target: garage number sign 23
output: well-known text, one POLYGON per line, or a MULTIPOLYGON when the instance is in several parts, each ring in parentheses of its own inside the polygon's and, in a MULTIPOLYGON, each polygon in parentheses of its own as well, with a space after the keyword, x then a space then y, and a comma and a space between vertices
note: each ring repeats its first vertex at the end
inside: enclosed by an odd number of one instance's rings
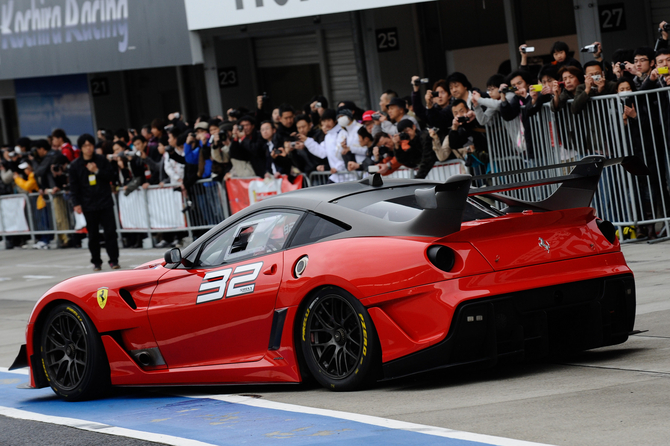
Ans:
POLYGON ((196 303, 198 304, 222 299, 224 296, 228 298, 253 293, 255 286, 255 281, 258 277, 263 264, 263 261, 236 267, 234 273, 232 268, 227 268, 206 273, 199 288, 199 292, 196 303))

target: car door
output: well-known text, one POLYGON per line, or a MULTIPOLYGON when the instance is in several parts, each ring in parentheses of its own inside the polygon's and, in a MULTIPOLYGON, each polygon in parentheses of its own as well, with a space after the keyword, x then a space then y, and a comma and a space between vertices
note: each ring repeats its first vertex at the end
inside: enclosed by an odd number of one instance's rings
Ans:
POLYGON ((246 218, 228 227, 205 242, 193 258, 191 267, 179 267, 162 276, 152 298, 148 313, 152 328, 163 357, 169 367, 181 367, 258 361, 267 353, 276 298, 282 277, 284 245, 301 214, 296 212, 266 211, 246 218))

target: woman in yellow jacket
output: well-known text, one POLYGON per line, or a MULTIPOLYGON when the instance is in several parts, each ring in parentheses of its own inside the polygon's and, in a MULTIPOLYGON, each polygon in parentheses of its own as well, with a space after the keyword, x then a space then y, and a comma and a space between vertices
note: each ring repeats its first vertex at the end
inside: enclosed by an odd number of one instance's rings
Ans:
MULTIPOLYGON (((31 165, 27 162, 23 162, 18 167, 24 171, 28 179, 24 179, 19 173, 14 173, 14 182, 21 190, 27 193, 31 193, 39 191, 38 185, 34 177, 34 173, 31 165)), ((48 228, 48 221, 49 215, 46 209, 47 205, 42 195, 39 195, 35 204, 36 212, 36 220, 38 225, 38 229, 44 229, 48 228)), ((51 238, 49 235, 42 235, 37 243, 32 247, 43 249, 48 249, 48 244, 51 238)))

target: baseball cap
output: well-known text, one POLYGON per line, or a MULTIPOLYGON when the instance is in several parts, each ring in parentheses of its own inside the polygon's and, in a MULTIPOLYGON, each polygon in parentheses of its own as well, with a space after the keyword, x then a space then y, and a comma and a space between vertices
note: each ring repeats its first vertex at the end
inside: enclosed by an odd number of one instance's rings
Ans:
POLYGON ((24 161, 18 165, 18 168, 22 170, 25 169, 30 166, 29 163, 24 161))
POLYGON ((208 122, 202 121, 201 121, 195 125, 194 130, 198 130, 199 129, 208 131, 209 129, 209 127, 208 122))
POLYGON ((407 111, 407 104, 405 100, 401 98, 397 98, 392 98, 390 102, 387 106, 397 106, 402 108, 407 111))
POLYGON ((363 113, 362 122, 366 122, 373 121, 373 119, 372 115, 376 113, 376 112, 372 110, 369 110, 363 113))

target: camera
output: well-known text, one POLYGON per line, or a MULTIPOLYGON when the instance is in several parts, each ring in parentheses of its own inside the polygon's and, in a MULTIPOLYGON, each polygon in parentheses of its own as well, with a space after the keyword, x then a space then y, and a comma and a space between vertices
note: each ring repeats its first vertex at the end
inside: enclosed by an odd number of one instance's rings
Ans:
POLYGON ((435 91, 432 92, 432 97, 435 98, 439 97, 439 92, 435 91))
POLYGON ((600 82, 602 78, 602 75, 593 75, 591 76, 593 81, 596 82, 600 82))
POLYGON ((399 134, 399 137, 401 141, 410 141, 411 139, 410 135, 404 132, 403 132, 399 134))
POLYGON ((427 84, 429 83, 429 79, 427 78, 422 78, 420 79, 412 81, 414 86, 419 86, 422 84, 427 84))
POLYGON ((598 45, 594 44, 585 46, 580 50, 581 52, 596 53, 598 49, 598 45))
POLYGON ((670 23, 666 23, 662 28, 658 28, 658 31, 659 33, 663 31, 668 32, 670 32, 670 23))
POLYGON ((468 120, 467 116, 460 116, 462 117, 458 117, 457 120, 459 123, 464 124, 468 122, 468 120))
POLYGON ((270 97, 269 96, 266 92, 263 92, 261 95, 262 99, 264 102, 268 100, 269 100, 270 97))
POLYGON ((624 98, 621 98, 621 101, 624 106, 633 107, 634 102, 634 98, 632 97, 628 97, 624 98))
POLYGON ((535 52, 535 47, 527 47, 529 46, 521 48, 521 52, 524 53, 530 53, 535 52))
POLYGON ((379 120, 381 117, 382 116, 381 113, 373 113, 372 115, 372 119, 375 120, 379 120))
POLYGON ((625 62, 621 62, 620 64, 619 62, 619 68, 623 71, 627 70, 626 69, 626 64, 625 62))
POLYGON ((322 103, 321 102, 317 102, 315 106, 317 107, 315 108, 323 108, 322 105, 322 103))
POLYGON ((439 133, 440 129, 436 127, 432 127, 434 128, 429 128, 429 130, 433 130, 435 133, 439 133))
POLYGON ((279 148, 275 148, 272 150, 272 154, 276 156, 280 156, 282 153, 282 152, 279 148))
POLYGON ((242 125, 238 125, 237 127, 239 132, 244 132, 244 126, 242 125))
POLYGON ((658 73, 662 75, 667 75, 669 72, 669 68, 667 67, 658 67, 658 73))
POLYGON ((290 147, 294 149, 296 148, 297 144, 297 142, 290 142, 290 147))
POLYGON ((534 84, 529 86, 529 91, 541 92, 543 87, 542 86, 541 84, 534 84))
POLYGON ((504 94, 505 94, 509 92, 515 92, 519 89, 517 87, 511 86, 507 86, 500 91, 504 94))
POLYGON ((232 110, 228 113, 230 117, 237 119, 241 118, 242 116, 242 114, 240 110, 235 109, 233 110, 232 110))

